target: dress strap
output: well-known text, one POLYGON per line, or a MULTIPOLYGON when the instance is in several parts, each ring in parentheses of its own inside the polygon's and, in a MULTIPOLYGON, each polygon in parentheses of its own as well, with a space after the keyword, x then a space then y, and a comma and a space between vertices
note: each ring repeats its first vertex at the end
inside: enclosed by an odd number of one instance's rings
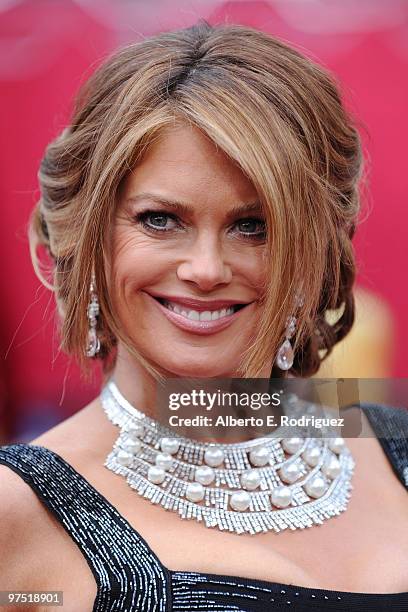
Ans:
POLYGON ((360 403, 361 407, 368 419, 386 455, 390 462, 395 473, 404 486, 408 489, 408 410, 405 408, 398 408, 389 406, 382 404, 360 403))
POLYGON ((165 612, 170 609, 170 583, 168 571, 160 562, 144 540, 105 498, 82 476, 68 463, 56 453, 44 447, 22 443, 0 446, 0 463, 8 466, 19 475, 33 490, 45 506, 49 509, 75 542, 85 557, 97 583, 97 593, 92 612, 139 610, 145 612, 165 612))

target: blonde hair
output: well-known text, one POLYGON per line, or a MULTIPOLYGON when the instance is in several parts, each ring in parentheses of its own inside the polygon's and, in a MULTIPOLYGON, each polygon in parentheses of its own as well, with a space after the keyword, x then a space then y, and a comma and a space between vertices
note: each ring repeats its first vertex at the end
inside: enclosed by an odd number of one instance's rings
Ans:
MULTIPOLYGON (((343 105, 336 82, 326 70, 283 42, 255 29, 237 25, 211 26, 203 20, 189 28, 160 34, 119 49, 99 67, 80 90, 70 124, 47 148, 39 170, 41 197, 32 214, 29 233, 33 265, 42 282, 55 292, 61 315, 61 347, 86 367, 87 311, 91 273, 94 268, 101 310, 99 328, 105 373, 114 367, 114 347, 119 338, 158 380, 162 374, 137 351, 117 324, 104 271, 110 260, 109 241, 118 191, 123 181, 161 129, 174 123, 176 117, 194 124, 237 163, 256 188, 265 211, 269 260, 263 298, 264 309, 253 343, 242 357, 241 377, 256 377, 282 344, 287 318, 293 313, 294 295, 300 286, 306 300, 297 313, 297 332, 292 340, 296 357, 291 372, 297 376, 309 376, 317 372, 321 361, 348 332, 354 322, 354 297, 355 261, 351 243, 359 211, 359 181, 362 171, 362 156, 359 135, 343 105), (53 259, 52 284, 47 279, 47 272, 37 246, 44 245, 53 259), (342 308, 342 314, 333 325, 326 321, 325 311, 342 308)), ((282 374, 274 367, 273 376, 282 374)))

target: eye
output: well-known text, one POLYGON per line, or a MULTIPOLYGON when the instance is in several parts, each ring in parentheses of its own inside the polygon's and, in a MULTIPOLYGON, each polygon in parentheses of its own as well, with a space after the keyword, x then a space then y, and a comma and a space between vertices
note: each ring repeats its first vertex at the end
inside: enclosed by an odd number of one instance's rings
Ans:
POLYGON ((134 219, 137 223, 141 223, 145 229, 150 231, 163 232, 169 231, 173 229, 179 225, 176 216, 169 213, 158 211, 147 210, 136 215, 134 219))
POLYGON ((266 232, 266 228, 265 223, 262 219, 254 218, 246 218, 238 221, 236 225, 241 235, 247 238, 265 238, 266 232))

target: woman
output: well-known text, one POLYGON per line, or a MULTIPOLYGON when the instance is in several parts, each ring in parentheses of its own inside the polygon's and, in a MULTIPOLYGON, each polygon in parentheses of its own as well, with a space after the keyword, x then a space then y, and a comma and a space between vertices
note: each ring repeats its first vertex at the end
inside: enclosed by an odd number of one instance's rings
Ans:
MULTIPOLYGON (((106 376, 115 382, 85 408, 30 443, 0 448, 1 526, 0 589, 7 590, 63 591, 63 610, 272 610, 284 606, 296 610, 408 610, 407 575, 408 546, 406 489, 402 485, 402 466, 408 449, 385 453, 375 437, 330 443, 331 467, 298 503, 303 517, 315 516, 307 510, 332 480, 342 477, 341 500, 331 499, 331 510, 324 519, 304 519, 310 528, 298 528, 289 475, 284 484, 271 490, 262 534, 250 514, 249 501, 261 496, 259 475, 266 479, 277 467, 269 456, 248 453, 254 469, 244 471, 239 488, 226 494, 231 506, 216 511, 220 522, 181 520, 176 507, 204 514, 203 491, 226 492, 214 477, 234 478, 223 458, 229 452, 215 443, 201 462, 179 458, 180 440, 154 437, 157 381, 175 378, 309 377, 317 371, 321 361, 352 327, 354 314, 353 287, 355 271, 351 241, 357 222, 362 158, 358 134, 342 105, 336 86, 326 71, 281 42, 253 29, 237 26, 210 27, 205 22, 184 30, 162 34, 118 51, 89 79, 78 101, 70 126, 48 147, 40 169, 41 199, 33 214, 30 233, 35 268, 47 284, 47 267, 37 258, 38 246, 45 245, 52 261, 53 286, 61 319, 62 347, 86 368, 92 358, 101 360, 106 376), (180 475, 178 505, 166 511, 159 501, 151 505, 142 492, 160 493, 175 467, 194 468, 195 482, 180 475), (343 307, 342 317, 331 326, 326 322, 325 311, 343 307), (287 528, 277 535, 276 511, 287 528), (349 478, 355 462, 351 500, 349 478)), ((381 418, 404 420, 399 411, 374 406, 370 422, 380 429, 381 418)), ((293 438, 278 447, 282 462, 300 454, 303 442, 293 438)), ((301 460, 304 471, 318 465, 320 451, 305 450, 301 460)))

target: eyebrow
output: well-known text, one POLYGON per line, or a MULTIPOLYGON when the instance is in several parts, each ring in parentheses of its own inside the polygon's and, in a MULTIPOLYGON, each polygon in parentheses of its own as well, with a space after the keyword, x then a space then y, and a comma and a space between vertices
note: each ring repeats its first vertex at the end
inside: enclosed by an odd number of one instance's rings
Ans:
MULTIPOLYGON (((127 198, 127 202, 132 203, 136 203, 142 200, 149 200, 153 202, 167 206, 182 214, 186 215, 194 211, 194 207, 190 204, 184 203, 173 199, 146 192, 141 193, 127 198)), ((254 201, 242 204, 237 204, 227 211, 227 218, 232 218, 241 214, 244 214, 252 212, 263 212, 263 208, 259 200, 254 201)))

